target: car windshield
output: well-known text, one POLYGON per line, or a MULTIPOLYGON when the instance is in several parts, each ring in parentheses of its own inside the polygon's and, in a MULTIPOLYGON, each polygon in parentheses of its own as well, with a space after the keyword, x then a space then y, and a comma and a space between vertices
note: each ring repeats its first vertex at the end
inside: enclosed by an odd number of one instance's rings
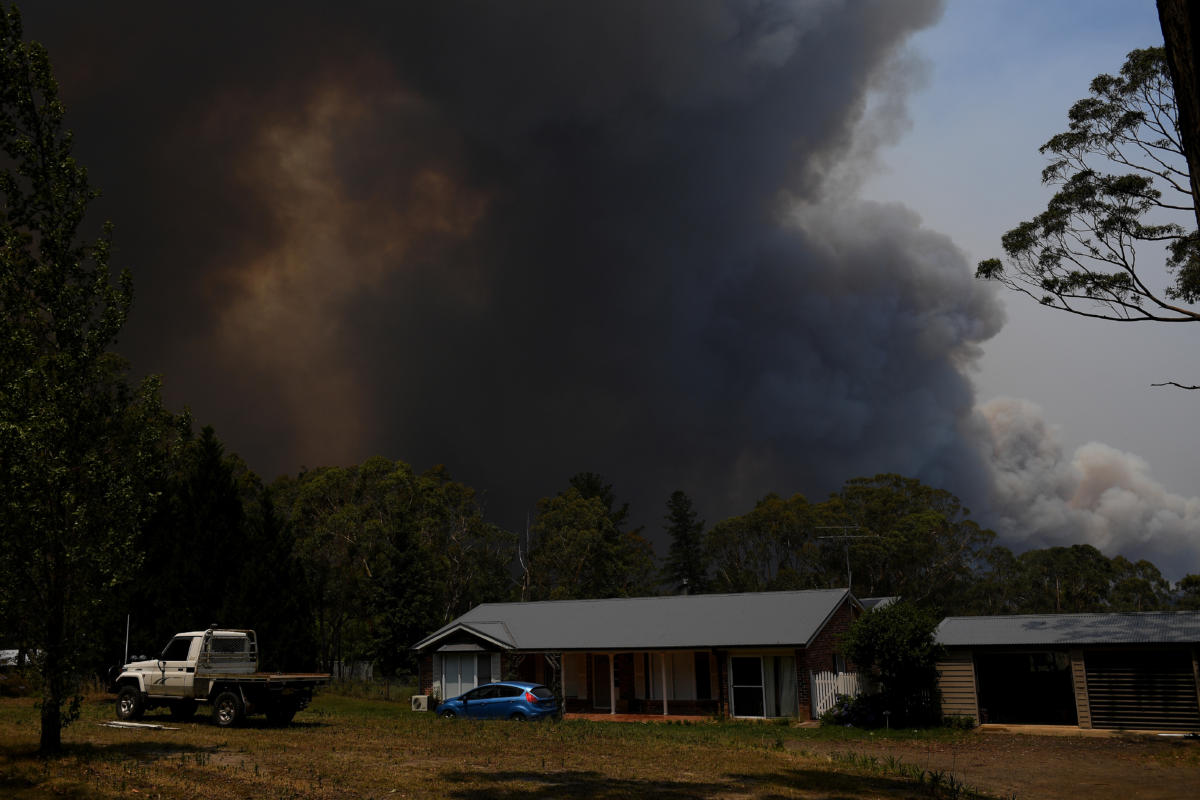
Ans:
POLYGON ((542 699, 549 699, 553 698, 553 693, 547 688, 543 686, 537 686, 531 690, 535 697, 542 699))

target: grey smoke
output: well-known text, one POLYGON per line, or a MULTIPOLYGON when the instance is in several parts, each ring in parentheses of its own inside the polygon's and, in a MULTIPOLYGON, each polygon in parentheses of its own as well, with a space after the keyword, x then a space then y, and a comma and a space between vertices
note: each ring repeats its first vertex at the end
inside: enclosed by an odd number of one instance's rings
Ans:
MULTIPOLYGON (((1003 323, 997 297, 973 279, 961 251, 902 207, 863 203, 854 193, 877 148, 904 130, 904 100, 923 72, 904 43, 941 13, 939 1, 639 2, 374 3, 250 5, 231 14, 152 3, 46 3, 26 10, 27 31, 51 49, 83 161, 106 194, 99 210, 117 222, 118 262, 133 267, 139 296, 121 348, 140 370, 165 373, 169 402, 188 405, 265 477, 382 454, 425 468, 439 462, 483 492, 492 518, 510 527, 580 469, 604 473, 640 520, 655 528, 671 489, 688 490, 710 521, 745 511, 768 490, 820 499, 848 478, 893 470, 954 491, 986 517, 997 462, 997 508, 1008 536, 1031 545, 1077 532, 1119 545, 1123 539, 1071 516, 1062 498, 1078 496, 1057 455, 1031 434, 1028 457, 978 411, 969 373, 980 347, 1003 323), (1045 475, 1052 484, 1030 494, 1029 475, 1045 475), (1023 517, 1025 503, 1047 514, 1037 525, 1023 517)), ((1132 490, 1150 508, 1153 492, 1132 490)))

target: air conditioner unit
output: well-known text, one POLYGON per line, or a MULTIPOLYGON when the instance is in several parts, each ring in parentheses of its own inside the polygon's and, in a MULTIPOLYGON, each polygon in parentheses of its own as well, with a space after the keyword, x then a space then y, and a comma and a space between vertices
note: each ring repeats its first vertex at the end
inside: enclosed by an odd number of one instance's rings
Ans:
POLYGON ((413 695, 411 699, 412 707, 412 711, 429 711, 429 695, 413 695))

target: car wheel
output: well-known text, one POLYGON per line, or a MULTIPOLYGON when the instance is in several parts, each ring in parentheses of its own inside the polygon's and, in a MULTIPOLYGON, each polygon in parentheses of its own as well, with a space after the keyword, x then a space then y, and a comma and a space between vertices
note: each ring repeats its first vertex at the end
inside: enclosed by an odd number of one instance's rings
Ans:
POLYGON ((169 711, 172 718, 178 720, 184 720, 192 718, 197 711, 198 703, 194 700, 189 700, 185 699, 172 702, 169 707, 169 711))
POLYGON ((137 720, 142 718, 145 710, 145 704, 142 694, 136 686, 125 686, 120 690, 116 702, 116 713, 118 718, 122 720, 137 720))
POLYGON ((525 714, 521 712, 515 712, 509 716, 509 720, 517 722, 524 722, 528 719, 525 714))
POLYGON ((440 715, 442 719, 453 719, 457 717, 457 713, 453 709, 447 708, 442 711, 440 715))
POLYGON ((244 706, 239 693, 227 690, 218 694, 213 705, 213 720, 220 727, 231 727, 240 724, 244 716, 244 706))

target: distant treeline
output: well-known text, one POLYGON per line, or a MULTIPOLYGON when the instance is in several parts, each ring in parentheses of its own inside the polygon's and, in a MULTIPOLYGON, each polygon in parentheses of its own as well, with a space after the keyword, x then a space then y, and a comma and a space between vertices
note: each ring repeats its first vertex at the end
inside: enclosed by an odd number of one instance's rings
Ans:
POLYGON ((630 529, 628 506, 618 502, 609 483, 595 473, 578 473, 559 494, 541 499, 529 531, 516 534, 486 521, 474 491, 438 468, 419 474, 403 462, 374 457, 355 467, 313 469, 266 486, 238 457, 226 453, 211 427, 175 445, 155 515, 140 535, 144 561, 135 580, 115 589, 109 642, 121 642, 127 615, 131 615, 134 652, 154 652, 176 631, 216 624, 257 629, 266 668, 329 668, 337 661, 373 660, 382 675, 406 674, 415 667, 409 645, 480 602, 843 587, 850 581, 858 597, 902 596, 938 614, 992 614, 1200 608, 1200 575, 1189 575, 1172 588, 1153 563, 1106 557, 1090 545, 1047 548, 1014 555, 974 522, 955 496, 896 474, 854 479, 822 503, 768 495, 747 513, 708 527, 698 519, 689 497, 679 490, 666 500, 662 525, 671 543, 661 562, 641 529, 630 529))

